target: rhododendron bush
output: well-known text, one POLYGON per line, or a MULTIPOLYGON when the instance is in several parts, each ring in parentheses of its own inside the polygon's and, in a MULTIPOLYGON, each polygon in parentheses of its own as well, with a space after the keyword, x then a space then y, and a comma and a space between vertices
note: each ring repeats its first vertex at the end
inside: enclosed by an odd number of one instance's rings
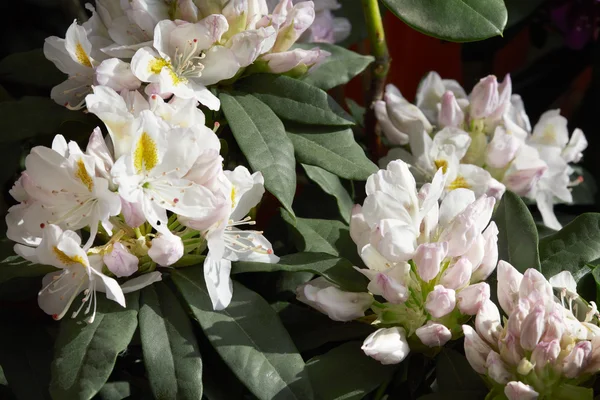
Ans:
MULTIPOLYGON (((432 70, 420 83, 413 103, 385 78, 391 67, 378 0, 97 0, 81 8, 62 36, 47 36, 41 51, 10 55, 0 66, 23 84, 35 84, 53 75, 47 94, 0 102, 6 158, 15 161, 14 170, 5 171, 7 198, 0 278, 3 323, 0 350, 1 397, 69 399, 383 399, 594 399, 600 393, 595 379, 600 370, 600 315, 596 305, 600 250, 600 214, 586 213, 565 224, 554 205, 576 203, 575 190, 592 187, 579 165, 589 144, 582 129, 570 129, 560 110, 553 108, 531 122, 527 103, 514 88, 511 77, 484 76, 469 90, 432 70), (366 107, 344 97, 342 86, 362 73, 366 107), (341 47, 368 39, 360 53, 341 47)), ((382 0, 389 11, 415 29, 441 39, 459 42, 481 40, 501 34, 508 20, 503 0, 450 1, 446 3, 382 0)))

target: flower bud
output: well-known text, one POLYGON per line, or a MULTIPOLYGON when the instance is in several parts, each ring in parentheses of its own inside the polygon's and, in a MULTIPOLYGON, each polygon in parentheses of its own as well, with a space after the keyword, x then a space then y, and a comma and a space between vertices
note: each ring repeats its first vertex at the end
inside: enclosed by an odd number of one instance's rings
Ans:
POLYGON ((558 340, 553 340, 549 342, 540 342, 532 352, 531 361, 535 364, 535 368, 538 373, 544 369, 546 365, 555 363, 559 356, 561 349, 560 344, 558 340))
POLYGON ((556 340, 560 341, 565 331, 565 323, 563 315, 564 311, 561 306, 556 305, 553 310, 547 312, 547 317, 546 328, 543 337, 543 341, 549 341, 556 340))
POLYGON ((586 368, 585 373, 596 374, 600 369, 600 336, 596 336, 591 339, 592 349, 589 359, 588 364, 586 368))
POLYGON ((112 244, 112 251, 103 256, 103 260, 108 269, 117 277, 128 277, 138 271, 139 260, 135 255, 131 254, 123 244, 119 242, 112 244))
POLYGON ((429 347, 441 347, 451 339, 452 335, 449 329, 445 326, 441 324, 432 321, 428 321, 427 324, 417 329, 415 333, 420 340, 425 345, 429 347))
POLYGON ((484 282, 481 282, 476 284, 468 286, 464 289, 458 292, 457 296, 458 298, 458 306, 461 312, 462 313, 468 315, 476 315, 484 303, 490 299, 490 289, 488 284, 484 282))
POLYGON ((484 342, 472 327, 467 325, 462 326, 465 338, 464 344, 465 354, 471 366, 475 371, 481 374, 486 374, 486 361, 489 354, 492 350, 488 344, 484 342))
POLYGON ((448 126, 453 127, 460 127, 464 120, 465 116, 457 101, 453 92, 451 91, 446 91, 442 97, 440 110, 438 116, 438 122, 441 127, 444 127, 448 126))
POLYGON ((473 268, 474 269, 480 265, 482 261, 485 254, 484 251, 486 242, 482 234, 477 235, 475 240, 471 246, 463 256, 465 258, 469 259, 473 268))
POLYGON ((150 249, 148 251, 148 255, 153 261, 162 266, 169 266, 175 263, 183 256, 184 248, 182 241, 180 237, 172 234, 160 234, 152 240, 150 249))
POLYGON ((529 194, 546 171, 549 168, 545 161, 541 159, 539 152, 533 147, 522 143, 517 152, 516 156, 509 166, 505 174, 503 181, 507 188, 512 191, 521 196, 525 196, 529 194))
POLYGON ((141 209, 141 203, 131 203, 127 201, 120 197, 121 203, 121 211, 123 215, 124 219, 128 226, 135 228, 147 221, 141 209))
POLYGON ((498 286, 497 294, 498 292, 498 300, 501 307, 507 315, 511 315, 516 304, 523 275, 517 271, 514 267, 507 262, 502 260, 498 262, 497 272, 498 286))
POLYGON ((284 52, 272 53, 262 56, 262 59, 268 62, 268 69, 270 73, 280 74, 292 71, 293 76, 300 76, 310 72, 321 64, 321 63, 332 54, 319 48, 315 48, 308 50, 297 48, 292 50, 284 52))
MULTIPOLYGON (((372 278, 367 288, 373 294, 382 296, 388 301, 393 304, 401 304, 407 300, 409 293, 408 288, 403 284, 405 280, 403 274, 405 269, 403 265, 399 265, 388 271, 376 273, 372 278)), ((367 270, 359 270, 362 272, 367 272, 367 270)))
POLYGON ((511 106, 512 82, 510 75, 511 74, 507 74, 504 79, 502 83, 498 87, 498 100, 497 107, 489 117, 489 119, 494 120, 499 120, 511 106))
POLYGON ((488 355, 486 361, 487 374, 491 378, 496 382, 500 384, 505 384, 509 382, 513 377, 513 376, 508 370, 504 362, 499 354, 492 350, 488 355))
POLYGON ((392 145, 404 145, 408 144, 409 140, 408 134, 395 127, 388 114, 386 102, 382 100, 375 101, 373 104, 375 115, 381 127, 382 132, 388 140, 392 145))
POLYGON ((538 398, 539 394, 530 386, 518 381, 512 381, 505 386, 504 393, 509 400, 535 400, 538 398))
POLYGON ((384 100, 386 104, 387 113, 391 121, 396 128, 410 137, 421 134, 424 132, 428 133, 432 131, 433 127, 421 110, 416 106, 400 96, 395 87, 391 90, 390 85, 387 85, 384 100))
POLYGON ((519 289, 519 294, 520 298, 529 300, 532 303, 542 302, 549 303, 553 301, 554 297, 552 286, 540 272, 530 267, 525 273, 519 289))
POLYGON ((436 285, 433 291, 428 294, 425 305, 426 310, 435 318, 440 318, 448 314, 454 310, 456 304, 455 291, 451 289, 448 289, 441 285, 436 285))
POLYGON ((486 280, 496 267, 498 260, 498 247, 497 245, 499 232, 496 224, 493 220, 482 234, 485 241, 484 248, 484 255, 480 265, 474 269, 471 279, 472 282, 477 282, 486 280))
POLYGON ((472 118, 484 118, 490 116, 495 111, 498 106, 499 97, 498 92, 498 83, 496 77, 491 75, 480 80, 473 89, 470 95, 470 114, 472 118))
POLYGON ((592 345, 590 341, 579 341, 573 348, 571 352, 565 358, 563 362, 563 371, 564 375, 568 378, 574 378, 578 376, 581 372, 586 367, 590 357, 592 350, 592 345))
POLYGON ((480 308, 476 316, 475 323, 475 327, 479 335, 489 343, 497 343, 499 335, 501 331, 501 320, 499 311, 495 304, 491 300, 487 300, 480 308))
MULTIPOLYGON (((397 262, 409 260, 414 254, 416 246, 416 241, 418 234, 413 225, 407 225, 404 221, 395 219, 383 219, 372 235, 372 243, 374 240, 376 248, 382 256, 391 261, 397 262)), ((365 201, 365 205, 362 209, 370 210, 369 203, 370 196, 365 201)))
POLYGON ((368 224, 365 220, 365 216, 362 210, 361 205, 357 204, 353 206, 352 211, 349 230, 351 238, 357 246, 359 253, 363 247, 369 243, 370 232, 371 234, 370 228, 368 224))
POLYGON ((513 135, 507 133, 503 127, 500 126, 496 128, 493 139, 490 142, 487 147, 486 156, 486 163, 493 168, 503 168, 507 166, 509 162, 513 160, 517 152, 521 145, 521 141, 513 135))
POLYGON ((466 257, 461 257, 456 263, 445 270, 441 277, 440 284, 447 288, 457 290, 462 288, 468 284, 471 277, 472 265, 470 261, 466 257))
POLYGON ((311 281, 297 288, 297 299, 327 315, 333 320, 338 321, 349 321, 364 316, 364 312, 369 308, 373 301, 372 296, 367 293, 351 292, 346 292, 339 289, 331 284, 324 278, 320 277, 311 281))
POLYGON ((517 365, 524 356, 524 352, 519 343, 519 339, 509 332, 498 342, 499 346, 500 353, 502 357, 508 364, 513 365, 517 365))
POLYGON ((437 242, 435 243, 425 243, 418 246, 414 255, 412 258, 417 267, 417 272, 423 281, 428 282, 435 278, 438 274, 440 270, 440 265, 446 256, 448 249, 448 244, 445 242, 437 242))
POLYGON ((285 22, 279 27, 276 41, 272 49, 272 53, 277 53, 287 51, 297 40, 311 25, 315 18, 314 2, 310 1, 306 1, 304 2, 299 2, 287 13, 285 22))
POLYGON ((533 350, 537 345, 543 333, 545 326, 545 310, 543 304, 538 304, 525 318, 521 326, 520 345, 526 350, 533 350))
POLYGON ((514 306, 513 311, 509 316, 507 323, 507 329, 513 336, 518 337, 521 335, 522 323, 529 313, 530 310, 529 303, 525 301, 518 301, 516 305, 514 306))
POLYGON ((365 354, 385 365, 401 363, 408 354, 410 349, 406 339, 405 329, 398 327, 382 328, 373 333, 366 338, 361 347, 365 354))

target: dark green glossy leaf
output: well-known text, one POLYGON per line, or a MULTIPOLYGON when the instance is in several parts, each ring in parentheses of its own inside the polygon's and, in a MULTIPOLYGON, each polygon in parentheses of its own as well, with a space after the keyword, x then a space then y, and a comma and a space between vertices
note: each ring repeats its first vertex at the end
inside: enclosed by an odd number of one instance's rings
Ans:
POLYGON ((222 107, 237 142, 253 170, 259 171, 263 174, 265 182, 265 188, 276 197, 289 212, 293 214, 292 203, 296 189, 296 181, 295 162, 293 145, 287 136, 282 123, 269 107, 252 95, 232 95, 225 93, 220 93, 219 97, 221 101, 222 107))
POLYGON ((15 278, 26 278, 42 276, 46 274, 57 270, 56 268, 48 265, 33 264, 27 261, 18 256, 14 255, 6 258, 0 263, 0 283, 3 283, 15 278))
MULTIPOLYGON (((52 367, 52 380, 50 386, 50 392, 54 400, 90 399, 101 389, 107 380, 113 368, 118 354, 126 349, 137 327, 138 293, 134 292, 126 296, 127 308, 123 308, 115 302, 107 299, 103 293, 97 293, 97 311, 93 323, 87 324, 80 319, 71 319, 68 314, 60 323, 60 330, 54 346, 54 359, 52 367)), ((78 302, 76 298, 74 305, 78 302)))
POLYGON ((131 384, 126 381, 119 381, 117 382, 110 382, 106 383, 98 393, 99 400, 122 400, 128 398, 132 395, 132 391, 131 384))
POLYGON ((507 28, 515 25, 522 21, 531 15, 539 6, 543 4, 545 0, 529 0, 525 1, 521 0, 504 0, 506 8, 507 8, 508 16, 507 28))
POLYGON ((176 297, 164 282, 159 282, 145 288, 141 292, 139 316, 140 333, 145 364, 153 394, 157 399, 198 399, 202 397, 202 360, 189 318, 176 297))
POLYGON ((313 398, 313 394, 304 363, 287 332, 275 312, 262 297, 234 281, 233 286, 233 298, 230 305, 223 311, 214 311, 204 282, 203 267, 192 267, 173 271, 172 277, 209 340, 230 368, 252 393, 260 399, 288 399, 309 400, 313 398))
POLYGON ((323 191, 335 197, 341 216, 346 223, 350 223, 350 219, 352 208, 354 203, 348 192, 344 187, 339 177, 319 167, 303 164, 302 165, 307 175, 311 180, 319 185, 323 191))
POLYGON ((288 135, 294 145, 294 151, 299 162, 320 167, 342 178, 353 180, 365 181, 370 175, 378 170, 377 166, 368 159, 363 150, 356 142, 351 129, 338 129, 334 128, 326 129, 310 126, 296 127, 286 126, 288 135))
POLYGON ((362 341, 352 341, 344 344, 322 355, 313 358, 306 363, 317 399, 322 400, 356 400, 361 399, 367 394, 376 389, 379 385, 390 377, 398 366, 394 365, 383 365, 377 361, 365 355, 361 349, 362 341))
POLYGON ((50 88, 66 80, 67 76, 57 69, 55 65, 44 56, 42 48, 29 51, 11 54, 0 60, 0 81, 30 85, 45 88, 50 88))
POLYGON ((534 268, 540 271, 540 258, 538 248, 538 234, 536 226, 532 216, 527 207, 517 194, 507 191, 503 196, 497 208, 493 218, 499 229, 498 242, 499 259, 506 261, 513 265, 516 269, 522 272, 530 268, 534 268))
POLYGON ((342 126, 353 125, 352 118, 344 112, 342 108, 324 91, 313 85, 287 76, 270 74, 256 74, 236 83, 236 89, 252 94, 271 108, 276 115, 283 119, 306 124, 342 126))
POLYGON ((280 261, 276 264, 263 263, 247 261, 242 261, 233 263, 232 274, 254 272, 273 272, 277 271, 300 272, 309 272, 320 275, 338 286, 343 290, 355 292, 366 292, 368 281, 364 276, 353 268, 353 264, 346 259, 340 258, 324 253, 296 253, 281 257, 280 261))
POLYGON ((385 5, 397 16, 411 27, 425 34, 445 40, 457 42, 465 42, 481 40, 502 34, 507 22, 507 11, 503 0, 381 0, 385 5))
POLYGON ((437 357, 436 364, 436 373, 438 388, 442 393, 448 390, 459 391, 478 391, 485 397, 488 391, 483 381, 480 377, 473 369, 465 357, 452 349, 443 349, 437 357))
POLYGON ((307 43, 303 44, 298 44, 295 46, 305 49, 311 49, 317 46, 322 49, 332 54, 320 65, 301 79, 303 81, 324 90, 329 90, 337 86, 348 83, 351 79, 363 72, 375 59, 371 56, 365 56, 336 45, 324 43, 307 43))

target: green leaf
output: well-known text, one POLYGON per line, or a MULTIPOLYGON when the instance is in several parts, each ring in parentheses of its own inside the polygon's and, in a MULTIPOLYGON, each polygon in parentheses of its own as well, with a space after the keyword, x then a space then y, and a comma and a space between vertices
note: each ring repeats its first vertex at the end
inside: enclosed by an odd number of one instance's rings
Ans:
POLYGON ((255 272, 273 272, 277 271, 300 272, 309 272, 320 275, 334 284, 338 285, 343 290, 355 292, 366 292, 368 281, 364 276, 353 268, 353 264, 347 260, 323 253, 296 253, 283 256, 277 264, 273 264, 247 261, 240 261, 233 263, 231 274, 255 272))
POLYGON ((479 391, 485 397, 488 391, 482 379, 473 369, 465 357, 454 350, 444 348, 437 357, 436 364, 436 373, 438 388, 442 393, 448 390, 459 391, 479 391))
POLYGON ((71 123, 77 123, 84 129, 91 131, 95 126, 96 119, 92 115, 84 113, 80 111, 73 111, 57 104, 49 98, 43 97, 30 97, 26 96, 16 101, 10 101, 0 102, 0 131, 4 133, 0 137, 0 143, 13 142, 35 136, 39 134, 51 134, 66 133, 73 127, 71 123))
POLYGON ((353 125, 352 118, 325 92, 317 87, 299 80, 282 75, 266 74, 255 74, 236 83, 236 89, 252 94, 271 108, 276 115, 283 119, 306 124, 341 126, 353 125))
POLYGON ((362 106, 361 106, 353 100, 347 97, 346 102, 347 106, 349 110, 357 125, 362 126, 360 127, 364 126, 364 120, 366 112, 366 108, 362 106))
POLYGON ((314 219, 298 218, 295 220, 285 210, 281 209, 281 215, 291 229, 294 234, 294 242, 297 248, 301 252, 321 252, 345 258, 349 260, 359 267, 364 265, 358 253, 356 245, 350 237, 348 226, 341 222, 334 220, 314 219))
POLYGON ((159 282, 143 289, 141 293, 139 316, 140 333, 145 364, 153 394, 158 399, 200 399, 202 395, 202 360, 189 318, 176 297, 164 282, 159 282))
POLYGON ((313 398, 313 394, 304 363, 287 332, 276 314, 265 300, 256 293, 233 281, 233 298, 230 305, 223 311, 213 311, 212 304, 205 285, 202 267, 192 267, 173 271, 172 277, 209 340, 230 368, 258 399, 288 399, 309 400, 313 398))
POLYGON ((296 181, 295 162, 293 146, 286 134, 283 125, 277 116, 263 103, 252 95, 232 95, 225 93, 220 93, 219 97, 221 101, 222 107, 237 142, 253 170, 260 171, 263 175, 266 189, 276 197, 289 212, 293 214, 292 204, 296 188, 296 181))
MULTIPOLYGON (((10 255, 0 262, 0 283, 3 283, 15 278, 23 278, 38 277, 57 270, 56 268, 48 265, 34 264, 16 255, 10 255)), ((0 241, 0 249, 11 249, 7 251, 13 252, 12 247, 13 243, 8 240, 0 241)))
POLYGON ((321 189, 328 194, 335 197, 341 216, 345 222, 349 224, 352 210, 354 203, 349 194, 342 184, 341 180, 335 175, 319 167, 303 164, 302 166, 306 172, 307 176, 314 182, 318 184, 321 189))
POLYGON ((333 321, 325 315, 310 308, 284 302, 280 302, 273 305, 299 351, 304 352, 310 350, 316 349, 325 344, 333 342, 341 342, 352 340, 364 339, 370 334, 376 330, 372 325, 353 321, 347 322, 341 322, 333 321))
POLYGON ((318 127, 292 127, 288 126, 287 131, 294 147, 294 151, 299 162, 306 164, 320 167, 342 178, 353 180, 365 181, 369 176, 378 170, 377 166, 369 160, 362 148, 356 143, 351 128, 339 129, 333 128, 325 129, 318 127))
POLYGON ((529 0, 525 1, 519 0, 504 0, 507 9, 508 15, 508 21, 506 27, 508 28, 513 26, 522 21, 533 13, 537 8, 543 4, 545 0, 529 0))
POLYGON ((78 319, 71 319, 68 314, 60 323, 60 330, 55 343, 50 390, 53 399, 57 400, 64 399, 69 400, 76 399, 89 400, 103 387, 113 368, 118 354, 126 349, 132 337, 137 326, 138 293, 133 293, 126 296, 127 308, 123 308, 115 302, 107 299, 103 293, 97 293, 97 311, 93 323, 87 324, 78 319))
POLYGON ((119 381, 115 382, 110 382, 106 383, 98 393, 99 400, 122 400, 128 398, 132 395, 132 391, 131 384, 126 381, 119 381))
POLYGON ((361 348, 362 342, 352 340, 322 355, 313 358, 306 363, 317 399, 324 400, 356 400, 361 399, 376 388, 393 374, 398 365, 383 365, 377 361, 365 355, 361 348))
POLYGON ((497 208, 493 218, 499 229, 498 242, 499 259, 506 261, 513 265, 516 269, 523 272, 531 267, 541 271, 540 262, 540 258, 538 250, 538 232, 534 221, 527 207, 517 194, 507 191, 503 196, 497 208))
POLYGON ((572 273, 576 281, 589 272, 589 268, 582 268, 588 263, 592 262, 600 257, 600 214, 592 213, 587 213, 579 216, 569 224, 559 231, 554 234, 547 236, 540 241, 540 257, 542 264, 542 272, 546 277, 550 277, 564 270, 569 271, 572 273))
POLYGON ((371 56, 365 56, 336 45, 324 43, 306 43, 302 44, 297 44, 294 46, 304 49, 309 50, 317 46, 322 49, 332 54, 328 58, 313 71, 304 76, 301 80, 324 90, 329 90, 337 86, 345 84, 365 70, 375 59, 371 56))
POLYGON ((398 17, 414 29, 430 36, 454 42, 465 42, 482 40, 502 34, 507 22, 507 11, 503 0, 381 0, 385 5, 398 17))
POLYGON ((11 54, 0 60, 0 81, 7 82, 31 85, 43 88, 50 88, 66 80, 67 76, 57 69, 55 65, 44 56, 42 48, 29 51, 11 54))

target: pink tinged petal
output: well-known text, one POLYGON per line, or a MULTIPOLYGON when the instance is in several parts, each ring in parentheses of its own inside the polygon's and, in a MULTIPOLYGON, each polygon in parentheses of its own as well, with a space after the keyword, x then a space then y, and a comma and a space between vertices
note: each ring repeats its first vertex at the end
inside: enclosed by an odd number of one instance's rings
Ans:
POLYGON ((409 136, 405 133, 396 128, 392 122, 388 114, 385 101, 380 100, 375 102, 373 106, 375 113, 377 119, 385 136, 392 145, 404 145, 408 144, 409 140, 409 136))
POLYGON ((520 340, 521 347, 526 350, 532 350, 536 347, 542 336, 545 326, 545 312, 544 305, 540 304, 535 307, 530 314, 526 316, 521 325, 520 340))
POLYGON ((139 259, 128 251, 119 241, 112 246, 112 251, 103 255, 103 260, 108 269, 117 277, 128 277, 138 271, 139 259))
POLYGON ((144 215, 140 203, 132 203, 125 200, 121 197, 121 211, 126 222, 128 226, 135 228, 147 221, 144 215))
POLYGON ((435 318, 440 318, 450 313, 454 310, 456 303, 455 290, 445 288, 441 285, 435 286, 433 291, 428 294, 425 305, 425 309, 435 318))
POLYGON ((399 327, 383 328, 373 333, 366 338, 361 347, 365 354, 385 365, 393 364, 397 364, 404 360, 410 351, 408 343, 406 339, 406 334, 404 329, 399 327))
POLYGON ((438 121, 440 126, 443 127, 449 126, 452 127, 460 127, 464 120, 465 116, 457 101, 453 92, 447 91, 442 97, 440 110, 438 116, 438 121))
POLYGON ((152 240, 150 244, 151 246, 147 253, 153 261, 162 266, 169 266, 175 263, 184 255, 184 247, 180 237, 170 234, 160 234, 152 240))
POLYGON ((474 269, 471 279, 472 282, 476 282, 483 281, 488 278, 496 267, 498 260, 498 247, 497 245, 499 232, 496 224, 493 220, 482 234, 485 241, 484 248, 484 255, 480 265, 474 269))
POLYGON ((517 366, 524 356, 525 352, 521 347, 519 343, 519 339, 509 332, 498 342, 498 346, 501 354, 504 360, 510 365, 517 366))
POLYGON ((513 380, 513 375, 509 372, 506 365, 499 354, 492 350, 488 355, 486 361, 487 375, 491 378, 496 382, 500 384, 504 384, 508 383, 512 378, 513 380))
POLYGON ((137 277, 129 280, 120 286, 124 294, 130 293, 141 289, 154 283, 162 280, 162 275, 159 271, 155 271, 137 277))
POLYGON ((589 361, 592 351, 592 346, 591 342, 586 340, 578 342, 571 351, 565 358, 563 362, 563 371, 564 375, 568 378, 576 378, 586 367, 589 361))
POLYGON ((416 245, 416 241, 418 234, 413 225, 406 224, 402 221, 393 219, 383 219, 373 234, 376 241, 376 247, 383 257, 391 261, 398 262, 409 260, 414 254, 416 245))
POLYGON ((462 326, 465 338, 464 344, 465 354, 467 359, 474 370, 480 374, 486 374, 486 361, 489 354, 492 350, 489 345, 485 343, 473 328, 467 325, 462 326))
POLYGON ((508 133, 503 127, 500 126, 496 128, 492 141, 488 144, 486 154, 486 163, 492 167, 497 168, 505 168, 514 158, 522 143, 516 136, 508 133))
POLYGON ((447 327, 443 325, 432 321, 428 321, 427 324, 417 329, 415 333, 419 338, 423 344, 429 347, 441 347, 451 339, 452 335, 450 331, 447 327))
POLYGON ((498 106, 499 97, 498 92, 498 83, 496 77, 491 75, 481 79, 473 89, 470 96, 470 113, 472 118, 484 118, 490 116, 495 111, 498 106))
POLYGON ((373 278, 367 287, 370 292, 376 295, 379 295, 383 297, 392 304, 400 304, 404 302, 408 299, 409 292, 407 287, 400 281, 385 273, 377 273, 373 278))
POLYGON ((509 400, 534 400, 538 399, 539 394, 530 386, 518 381, 512 381, 507 384, 504 390, 504 393, 509 400))
POLYGON ((470 261, 466 257, 461 257, 452 265, 447 268, 442 275, 440 282, 443 286, 456 290, 460 289, 464 287, 468 284, 471 277, 472 265, 470 261))
POLYGON ((488 283, 482 282, 468 286, 457 293, 458 306, 461 313, 469 315, 476 315, 483 305, 483 304, 489 300, 490 296, 490 289, 488 283))
POLYGON ((448 244, 445 242, 439 242, 437 243, 425 243, 418 246, 412 259, 416 265, 418 274, 425 282, 429 282, 437 276, 440 270, 440 265, 447 255, 448 251, 448 244))
POLYGON ((498 284, 498 300, 501 307, 507 315, 511 315, 516 305, 519 294, 519 288, 523 279, 523 275, 517 271, 514 267, 505 261, 502 260, 498 262, 497 272, 498 284))
POLYGON ((511 74, 507 74, 504 79, 502 83, 498 86, 498 100, 497 107, 489 117, 492 120, 497 120, 501 118, 509 108, 511 103, 512 87, 512 81, 510 75, 511 74))
POLYGON ((532 268, 526 270, 519 288, 519 298, 527 299, 532 303, 537 303, 539 300, 545 303, 553 301, 554 297, 552 286, 540 272, 532 268))
POLYGON ((360 250, 369 243, 370 228, 365 219, 362 209, 361 205, 357 204, 353 206, 349 229, 352 240, 356 243, 358 250, 360 250))
POLYGON ((535 364, 535 369, 540 373, 548 364, 553 365, 558 358, 561 351, 559 340, 555 340, 540 342, 535 348, 532 353, 531 362, 535 364))
POLYGON ((485 254, 485 244, 486 242, 482 234, 476 236, 476 238, 471 246, 463 256, 468 259, 471 263, 474 269, 480 266, 482 261, 485 254))
POLYGON ((501 323, 501 319, 499 311, 495 304, 488 299, 481 307, 476 315, 475 324, 476 329, 479 335, 490 344, 496 344, 502 328, 501 323))
POLYGON ((207 288, 214 310, 223 310, 231 303, 233 287, 230 276, 231 266, 231 262, 225 259, 216 259, 209 254, 206 258, 204 264, 204 275, 207 288))
POLYGON ((95 76, 98 84, 106 86, 118 91, 125 90, 136 90, 141 86, 141 82, 132 72, 129 64, 122 61, 116 58, 108 59, 102 62, 95 70, 96 74, 95 76))

